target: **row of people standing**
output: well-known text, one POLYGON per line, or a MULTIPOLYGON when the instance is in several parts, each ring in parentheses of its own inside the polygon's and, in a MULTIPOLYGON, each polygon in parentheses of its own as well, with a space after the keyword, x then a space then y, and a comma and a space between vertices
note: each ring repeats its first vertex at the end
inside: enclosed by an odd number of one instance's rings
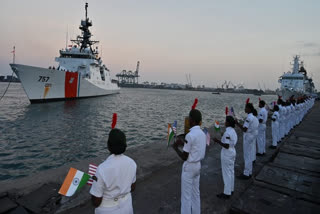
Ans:
MULTIPOLYGON (((266 124, 268 117, 268 112, 265 106, 265 101, 259 100, 259 112, 258 114, 252 103, 247 102, 245 106, 245 112, 248 114, 242 126, 236 119, 231 116, 227 116, 225 123, 226 130, 220 140, 216 138, 212 139, 222 147, 221 152, 221 166, 224 185, 224 189, 223 193, 218 194, 217 197, 224 199, 230 198, 234 191, 234 185, 235 179, 234 170, 236 154, 235 148, 238 138, 235 129, 236 124, 243 132, 243 146, 244 168, 243 173, 237 178, 244 179, 250 179, 252 175, 253 162, 256 160, 256 155, 261 156, 265 154, 266 150, 266 124)), ((200 192, 199 188, 200 182, 201 160, 205 158, 206 142, 206 135, 200 130, 200 125, 202 118, 200 111, 195 109, 190 111, 189 118, 191 127, 190 131, 186 136, 184 142, 175 142, 173 147, 177 153, 184 162, 182 167, 181 184, 181 214, 188 214, 201 213, 200 192), (177 147, 182 144, 184 149, 182 151, 177 147)), ((313 104, 315 99, 299 100, 300 105, 299 108, 301 112, 298 117, 300 121, 313 104)), ((289 117, 290 120, 299 121, 289 117)), ((272 111, 276 111, 276 105, 272 111)))
POLYGON ((271 148, 276 148, 278 143, 290 132, 290 130, 300 123, 305 115, 308 111, 313 105, 315 100, 314 98, 302 98, 295 100, 296 99, 291 99, 286 102, 279 98, 276 105, 274 105, 273 114, 271 118, 272 122, 272 143, 271 148))
MULTIPOLYGON (((266 105, 264 101, 260 99, 259 104, 260 109, 258 114, 252 103, 247 102, 245 106, 245 112, 248 114, 242 126, 241 124, 231 116, 227 116, 225 124, 226 130, 221 140, 215 139, 213 140, 222 146, 221 155, 221 164, 224 187, 223 193, 216 195, 220 198, 227 199, 233 194, 234 188, 234 166, 236 154, 235 146, 237 142, 237 135, 234 129, 236 124, 243 132, 243 148, 244 168, 243 173, 237 178, 244 179, 251 179, 253 164, 256 159, 256 155, 261 156, 265 154, 266 150, 266 124, 269 112, 265 107, 266 105)), ((292 98, 291 100, 289 117, 284 117, 288 120, 283 121, 285 128, 291 127, 288 131, 296 125, 301 122, 304 116, 313 105, 314 103, 314 99, 300 99, 295 102, 292 98), (290 127, 286 125, 290 123, 290 127)), ((272 145, 269 147, 273 149, 278 145, 273 143, 281 140, 280 136, 279 119, 280 121, 279 106, 275 104, 271 111, 272 113, 272 145)), ((281 103, 283 102, 280 98, 277 103, 281 103)), ((287 106, 289 106, 289 102, 287 102, 287 106)), ((282 114, 284 114, 284 108, 283 110, 282 114)))
MULTIPOLYGON (((125 133, 117 129, 112 129, 109 134, 109 138, 107 144, 111 155, 98 167, 95 178, 90 191, 96 214, 110 213, 129 214, 133 212, 131 193, 135 189, 137 165, 132 159, 124 155, 127 146, 125 133)), ((221 164, 224 187, 223 193, 216 195, 220 198, 229 198, 232 194, 234 190, 234 166, 236 154, 235 146, 238 138, 234 128, 236 124, 243 132, 243 142, 244 170, 240 178, 249 179, 252 174, 252 164, 255 159, 256 153, 256 141, 258 148, 258 154, 264 154, 265 150, 266 142, 265 138, 267 115, 264 101, 259 101, 260 110, 258 115, 251 102, 245 105, 245 111, 248 115, 242 126, 233 116, 227 116, 225 122, 226 130, 221 139, 216 138, 213 140, 222 146, 221 155, 221 164)), ((190 131, 182 142, 178 140, 174 143, 173 147, 184 162, 182 167, 181 184, 181 214, 201 213, 200 190, 200 182, 201 160, 205 158, 206 144, 206 136, 200 128, 202 116, 199 110, 194 109, 189 112, 190 131), (177 146, 183 145, 182 152, 177 146)), ((279 106, 274 107, 274 113, 272 116, 272 123, 275 124, 278 122, 279 126, 277 134, 273 133, 275 141, 278 143, 282 136, 296 124, 301 121, 304 116, 314 103, 314 99, 307 99, 305 100, 300 100, 292 105, 297 107, 292 108, 290 103, 290 109, 280 101, 278 101, 279 106)))

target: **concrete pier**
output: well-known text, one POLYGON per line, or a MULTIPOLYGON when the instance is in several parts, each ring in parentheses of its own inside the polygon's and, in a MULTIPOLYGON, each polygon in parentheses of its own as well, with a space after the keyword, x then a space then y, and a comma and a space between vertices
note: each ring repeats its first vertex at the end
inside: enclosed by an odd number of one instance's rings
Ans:
MULTIPOLYGON (((220 199, 215 196, 223 191, 223 184, 221 170, 220 156, 221 146, 212 143, 207 149, 206 156, 202 163, 202 169, 200 181, 201 203, 202 213, 314 213, 318 213, 320 206, 320 122, 320 102, 316 102, 314 106, 304 119, 282 142, 277 149, 268 149, 271 144, 271 128, 269 123, 267 129, 267 154, 263 157, 258 156, 253 170, 254 176, 249 180, 243 180, 235 179, 235 191, 232 197, 227 200, 220 199)), ((156 142, 136 148, 130 149, 125 153, 134 159, 138 166, 136 190, 133 194, 133 202, 134 212, 139 214, 162 213, 180 213, 180 181, 182 162, 172 148, 166 149, 166 142, 156 142)), ((90 203, 89 186, 85 188, 74 196, 70 198, 59 196, 57 192, 70 166, 86 171, 89 163, 101 163, 105 157, 100 157, 95 159, 69 165, 37 174, 24 179, 6 182, 1 182, 0 201, 0 213, 94 213, 94 209, 90 203)), ((242 133, 237 132, 239 138, 236 147, 237 153, 235 167, 235 174, 240 175, 243 170, 242 133)))

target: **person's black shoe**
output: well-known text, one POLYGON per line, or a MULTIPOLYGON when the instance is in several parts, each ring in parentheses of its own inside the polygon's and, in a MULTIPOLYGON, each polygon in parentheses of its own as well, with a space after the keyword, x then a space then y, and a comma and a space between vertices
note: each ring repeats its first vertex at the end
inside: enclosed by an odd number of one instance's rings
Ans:
POLYGON ((278 146, 274 146, 272 145, 268 147, 271 149, 276 149, 277 147, 278 146))
POLYGON ((221 199, 229 199, 230 197, 230 195, 227 195, 223 193, 219 193, 221 194, 217 194, 217 197, 221 199))
POLYGON ((251 176, 247 176, 243 174, 240 175, 236 177, 242 180, 247 180, 251 178, 251 176))
POLYGON ((254 160, 253 163, 254 164, 257 162, 254 160))
POLYGON ((263 156, 263 154, 259 153, 257 153, 256 156, 263 156))

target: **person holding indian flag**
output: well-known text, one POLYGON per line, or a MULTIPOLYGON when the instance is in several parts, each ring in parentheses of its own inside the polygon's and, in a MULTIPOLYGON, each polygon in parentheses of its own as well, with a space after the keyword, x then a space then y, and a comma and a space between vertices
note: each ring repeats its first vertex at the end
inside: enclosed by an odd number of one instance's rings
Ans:
POLYGON ((246 101, 245 109, 245 113, 247 113, 248 114, 243 125, 241 124, 236 120, 235 119, 235 123, 243 132, 243 147, 244 165, 244 169, 243 174, 237 177, 240 179, 250 179, 252 175, 253 155, 253 151, 256 141, 257 133, 259 122, 254 116, 253 113, 255 109, 254 108, 252 104, 253 103, 249 103, 250 99, 248 98, 246 101))
POLYGON ((133 210, 131 193, 135 188, 137 166, 134 160, 123 154, 127 147, 125 134, 120 130, 115 128, 116 114, 113 118, 112 129, 109 134, 109 137, 107 143, 108 149, 111 154, 105 161, 98 166, 95 176, 97 178, 93 181, 90 193, 92 196, 92 202, 95 207, 95 214, 133 214, 133 210))
POLYGON ((204 159, 206 148, 206 134, 201 130, 200 125, 202 120, 202 116, 200 110, 195 109, 197 102, 196 98, 193 107, 192 105, 192 109, 189 113, 189 119, 190 131, 183 140, 179 138, 174 142, 173 147, 176 152, 179 156, 184 162, 182 167, 181 184, 181 214, 201 214, 200 190, 199 188, 200 182, 201 160, 204 159), (183 152, 178 147, 179 145, 183 145, 183 152))
POLYGON ((212 140, 221 146, 222 146, 221 153, 221 163, 222 173, 224 185, 224 189, 223 193, 217 195, 218 198, 225 199, 229 199, 232 194, 234 190, 234 166, 236 155, 235 145, 236 145, 238 137, 236 132, 234 128, 235 128, 235 121, 233 117, 228 113, 228 109, 226 106, 226 119, 225 124, 226 130, 223 135, 221 139, 221 140, 215 138, 212 140))

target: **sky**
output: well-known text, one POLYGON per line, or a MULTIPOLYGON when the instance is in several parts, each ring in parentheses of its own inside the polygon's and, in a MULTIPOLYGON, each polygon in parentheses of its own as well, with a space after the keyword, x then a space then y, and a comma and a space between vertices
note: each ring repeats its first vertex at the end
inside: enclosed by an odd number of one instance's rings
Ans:
MULTIPOLYGON (((136 62, 140 61, 140 82, 146 81, 153 82, 179 83, 186 84, 186 75, 191 75, 192 84, 213 87, 221 86, 225 80, 230 81, 234 84, 243 84, 247 88, 275 89, 279 87, 278 77, 291 69, 290 63, 294 55, 298 54, 304 62, 308 74, 312 77, 319 92, 320 88, 320 30, 319 26, 320 14, 320 0, 270 0, 266 1, 254 0, 160 0, 86 0, 89 4, 88 16, 93 22, 92 31, 94 40, 100 40, 99 47, 103 61, 111 71, 112 76, 124 70, 135 70, 136 62)), ((11 48, 16 47, 16 63, 44 67, 56 64, 55 59, 59 54, 59 50, 65 47, 67 31, 70 40, 80 34, 80 19, 84 19, 84 10, 85 0, 57 0, 53 1, 45 0, 1 0, 0 17, 0 75, 11 75, 9 64, 12 60, 11 48)))

